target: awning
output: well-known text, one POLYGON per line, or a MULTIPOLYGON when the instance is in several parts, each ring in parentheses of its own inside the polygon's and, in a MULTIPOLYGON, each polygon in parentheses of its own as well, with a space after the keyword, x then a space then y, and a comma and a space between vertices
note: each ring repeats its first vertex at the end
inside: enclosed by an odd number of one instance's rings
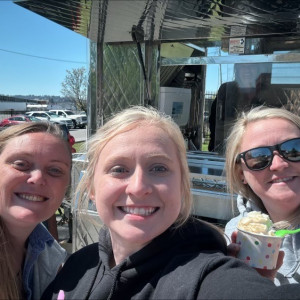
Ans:
POLYGON ((22 0, 15 3, 89 38, 94 41, 103 41, 107 43, 132 42, 131 30, 134 25, 140 28, 145 40, 158 41, 195 40, 220 41, 225 38, 237 36, 262 37, 266 35, 271 36, 290 36, 298 37, 300 30, 300 1, 288 0, 284 1, 278 0, 151 0, 120 1, 113 0, 22 0))

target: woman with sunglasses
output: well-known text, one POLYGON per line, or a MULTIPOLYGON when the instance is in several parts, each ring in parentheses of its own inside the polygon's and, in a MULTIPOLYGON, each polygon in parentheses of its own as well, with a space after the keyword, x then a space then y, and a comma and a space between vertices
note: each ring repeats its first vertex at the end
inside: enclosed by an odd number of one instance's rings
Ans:
MULTIPOLYGON (((230 221, 225 228, 225 234, 230 237, 235 230, 240 219, 253 210, 269 214, 273 222, 283 221, 289 221, 292 229, 300 226, 300 118, 287 110, 278 108, 257 107, 243 114, 235 123, 227 140, 226 159, 226 173, 228 186, 232 194, 238 194, 237 203, 240 215, 230 221)), ((282 249, 285 253, 283 264, 277 274, 275 281, 277 285, 300 282, 300 233, 285 238, 282 245, 282 249)))

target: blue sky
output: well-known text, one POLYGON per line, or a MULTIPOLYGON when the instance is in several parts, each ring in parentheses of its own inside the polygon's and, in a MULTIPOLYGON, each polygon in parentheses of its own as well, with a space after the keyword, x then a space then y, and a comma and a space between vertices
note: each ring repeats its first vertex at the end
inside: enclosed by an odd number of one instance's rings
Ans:
MULTIPOLYGON (((61 85, 66 75, 66 70, 83 67, 88 69, 89 65, 89 40, 83 36, 38 15, 15 4, 10 0, 0 0, 0 94, 9 95, 50 95, 61 96, 61 85)), ((213 65, 208 67, 207 72, 206 91, 216 91, 221 81, 218 75, 219 65, 213 65)), ((221 77, 224 81, 225 74, 221 77)))
POLYGON ((83 67, 88 69, 89 55, 89 40, 81 35, 70 30, 19 6, 8 0, 0 0, 0 94, 9 95, 51 95, 62 96, 60 92, 62 83, 66 75, 66 70, 83 67), (31 56, 37 56, 46 58, 48 59, 37 58, 31 56), (13 52, 26 54, 21 55, 13 52), (64 62, 55 60, 63 60, 64 62))

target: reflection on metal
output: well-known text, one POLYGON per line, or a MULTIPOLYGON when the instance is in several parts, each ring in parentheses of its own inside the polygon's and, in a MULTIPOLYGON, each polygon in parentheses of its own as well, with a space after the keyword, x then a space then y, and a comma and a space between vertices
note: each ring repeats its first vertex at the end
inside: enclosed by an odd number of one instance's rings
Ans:
POLYGON ((131 32, 132 36, 132 40, 136 43, 138 55, 140 66, 142 70, 144 81, 144 83, 146 98, 143 104, 144 105, 145 104, 150 105, 151 103, 149 89, 149 83, 150 85, 149 79, 147 75, 145 66, 144 57, 142 52, 141 43, 144 42, 144 33, 140 26, 137 26, 133 25, 131 32))
POLYGON ((182 70, 183 66, 162 66, 162 67, 160 70, 160 82, 162 87, 168 87, 175 79, 177 75, 178 77, 179 72, 182 70))
POLYGON ((90 45, 90 63, 89 74, 88 97, 88 107, 87 114, 88 118, 87 135, 88 139, 100 127, 101 121, 101 110, 98 99, 100 93, 101 95, 101 88, 99 88, 99 84, 100 80, 99 75, 99 65, 102 61, 99 62, 99 59, 97 55, 99 49, 97 47, 97 43, 91 42, 90 45))
POLYGON ((132 44, 132 26, 138 26, 143 32, 145 44, 141 45, 145 61, 151 105, 157 106, 160 86, 181 86, 184 79, 184 73, 201 74, 201 80, 193 97, 200 102, 204 101, 203 87, 205 82, 205 70, 202 66, 210 64, 225 64, 253 62, 257 63, 268 62, 300 62, 299 53, 281 54, 271 54, 275 51, 294 51, 300 49, 300 18, 300 2, 291 0, 169 0, 159 0, 155 1, 145 0, 134 1, 122 0, 101 0, 97 1, 85 0, 26 0, 14 2, 26 8, 91 39, 91 62, 88 111, 89 119, 89 136, 95 132, 112 113, 131 105, 144 104, 145 94, 145 87, 136 49, 132 44), (226 55, 229 47, 229 38, 241 36, 245 37, 245 55, 204 57, 199 50, 217 46, 226 55), (175 58, 164 53, 164 43, 177 44, 185 45, 188 52, 183 57, 175 58))
POLYGON ((211 180, 199 177, 192 177, 191 180, 192 187, 195 189, 201 189, 214 191, 227 192, 226 180, 211 180))
MULTIPOLYGON (((188 46, 181 43, 163 43, 161 46, 161 57, 176 58, 186 57, 190 57, 192 54, 194 50, 193 48, 188 46)), ((205 51, 202 52, 205 53, 205 51)))
POLYGON ((72 252, 74 252, 89 244, 97 242, 99 238, 99 231, 103 225, 99 217, 98 213, 91 210, 88 211, 88 213, 80 213, 76 207, 73 210, 73 219, 72 248, 72 252))
POLYGON ((216 219, 225 222, 234 216, 235 212, 233 208, 234 204, 230 195, 227 190, 226 180, 224 176, 224 169, 225 161, 224 157, 219 156, 212 153, 197 151, 187 153, 188 164, 190 171, 191 190, 193 199, 193 214, 202 217, 216 219))
POLYGON ((264 0, 161 0, 154 1, 146 0, 133 1, 127 0, 101 0, 97 1, 87 0, 24 0, 16 3, 49 19, 81 34, 95 41, 108 43, 131 42, 131 29, 133 25, 140 25, 145 34, 145 40, 160 41, 191 40, 206 39, 212 42, 219 41, 223 38, 229 38, 231 33, 231 26, 237 26, 246 27, 246 37, 260 37, 264 35, 279 35, 284 36, 299 35, 300 1, 264 0))
POLYGON ((63 26, 83 35, 87 37, 90 26, 91 14, 92 9, 92 5, 99 1, 70 0, 61 1, 55 0, 44 0, 40 1, 32 0, 22 0, 20 1, 15 1, 15 3, 26 8, 63 26))
POLYGON ((193 214, 197 216, 201 216, 212 219, 213 219, 215 223, 217 219, 221 223, 225 223, 233 217, 236 213, 234 207, 237 205, 232 201, 231 197, 228 193, 222 192, 218 192, 206 190, 192 189, 193 201, 193 214))
POLYGON ((224 64, 247 63, 259 63, 278 62, 276 63, 285 62, 300 62, 300 53, 286 53, 282 54, 271 54, 267 55, 267 54, 263 55, 259 54, 255 55, 228 56, 213 56, 203 57, 169 58, 162 58, 161 62, 162 66, 166 66, 183 65, 183 66, 188 65, 196 65, 219 64, 224 64))
POLYGON ((132 44, 128 45, 110 45, 104 44, 102 77, 103 81, 102 92, 102 98, 103 116, 104 122, 113 113, 121 110, 125 107, 132 105, 141 105, 143 97, 143 76, 139 61, 136 45, 132 44))

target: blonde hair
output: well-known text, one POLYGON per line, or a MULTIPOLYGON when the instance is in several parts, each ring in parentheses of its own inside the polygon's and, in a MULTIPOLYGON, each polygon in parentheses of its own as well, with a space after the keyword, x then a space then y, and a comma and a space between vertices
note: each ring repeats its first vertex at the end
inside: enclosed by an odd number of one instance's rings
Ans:
MULTIPOLYGON (((7 229, 0 215, 0 279, 0 299, 19 299, 23 298, 22 291, 22 284, 16 276, 13 269, 13 263, 14 259, 12 251, 12 247, 7 229)), ((0 155, 10 140, 16 137, 31 133, 35 133, 42 132, 50 134, 62 140, 66 144, 70 154, 70 160, 72 156, 70 147, 68 141, 65 140, 64 135, 60 128, 56 125, 51 124, 47 122, 31 122, 18 125, 11 126, 0 132, 0 155)))
POLYGON ((226 175, 228 187, 229 190, 232 194, 237 193, 241 195, 247 199, 251 199, 261 210, 267 213, 266 209, 262 201, 253 191, 249 185, 244 184, 241 182, 240 173, 241 168, 240 164, 236 164, 237 157, 240 152, 240 147, 243 136, 249 123, 251 123, 267 119, 271 119, 278 118, 286 120, 292 123, 300 129, 300 117, 283 108, 270 108, 262 106, 254 108, 248 112, 242 112, 240 116, 237 119, 231 130, 226 142, 226 175))
POLYGON ((83 176, 78 185, 76 192, 79 198, 79 208, 84 209, 88 206, 89 197, 88 197, 92 190, 92 184, 98 159, 101 152, 107 143, 116 136, 120 134, 131 130, 137 127, 145 124, 158 127, 166 132, 175 145, 178 158, 180 164, 182 183, 181 182, 182 192, 182 204, 180 213, 176 221, 177 226, 181 225, 187 220, 190 215, 192 205, 192 201, 190 189, 189 170, 187 162, 185 143, 181 132, 177 124, 173 121, 171 117, 161 113, 155 109, 150 107, 135 106, 124 110, 115 115, 102 127, 98 130, 88 143, 87 154, 88 165, 83 176))

